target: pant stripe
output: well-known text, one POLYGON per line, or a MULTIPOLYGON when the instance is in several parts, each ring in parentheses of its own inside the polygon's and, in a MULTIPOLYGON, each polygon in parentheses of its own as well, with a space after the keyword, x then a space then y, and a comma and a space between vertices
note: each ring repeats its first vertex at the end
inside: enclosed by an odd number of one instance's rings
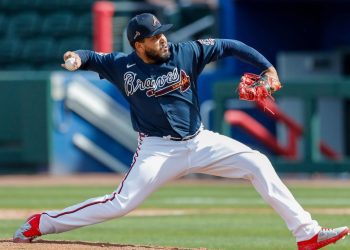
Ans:
POLYGON ((136 162, 138 155, 139 157, 139 152, 141 148, 142 143, 144 138, 146 137, 145 134, 141 133, 139 133, 139 139, 138 146, 135 153, 133 157, 133 160, 129 169, 129 170, 125 176, 121 184, 120 188, 118 192, 118 194, 120 194, 124 185, 124 181, 125 181, 129 174, 136 162))
POLYGON ((54 216, 50 215, 46 213, 42 213, 45 214, 52 218, 57 218, 61 216, 69 214, 74 213, 85 208, 93 205, 107 203, 105 202, 111 201, 115 199, 116 193, 114 192, 111 198, 106 199, 102 201, 98 201, 91 203, 85 205, 74 210, 65 212, 63 213, 58 214, 54 216))
MULTIPOLYGON (((80 207, 73 210, 61 213, 53 216, 46 213, 42 213, 45 214, 52 218, 57 218, 61 216, 74 213, 81 210, 85 208, 93 205, 102 204, 115 199, 117 193, 115 192, 114 191, 111 198, 106 199, 102 201, 98 201, 90 203, 80 207)), ((135 153, 129 170, 125 176, 123 180, 120 188, 118 192, 118 194, 120 193, 123 187, 124 182, 129 174, 131 170, 135 164, 144 138, 145 138, 145 135, 141 133, 139 133, 139 140, 137 149, 135 153)))

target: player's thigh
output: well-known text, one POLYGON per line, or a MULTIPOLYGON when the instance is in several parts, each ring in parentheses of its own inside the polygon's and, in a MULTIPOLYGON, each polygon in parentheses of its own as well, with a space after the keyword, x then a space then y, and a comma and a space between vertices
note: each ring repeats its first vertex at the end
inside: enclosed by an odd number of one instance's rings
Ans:
POLYGON ((276 173, 267 157, 257 151, 253 151, 251 152, 244 152, 237 154, 232 155, 217 161, 213 164, 202 168, 198 168, 198 172, 212 175, 230 178, 242 178, 251 180, 257 178, 264 178, 275 177, 276 173))
POLYGON ((197 172, 232 178, 249 178, 253 175, 259 174, 261 172, 273 170, 269 161, 266 156, 238 141, 223 135, 205 130, 201 138, 199 138, 198 146, 196 154, 193 159, 193 165, 194 167, 193 172, 197 172))
POLYGON ((208 130, 204 130, 193 140, 194 148, 195 150, 192 151, 191 158, 191 162, 193 166, 199 167, 203 167, 215 164, 215 163, 224 159, 241 153, 254 151, 250 147, 238 141, 226 136, 208 130))
POLYGON ((180 177, 186 174, 186 169, 187 165, 183 158, 182 154, 180 153, 172 155, 169 148, 169 152, 166 151, 166 146, 164 146, 165 150, 163 151, 160 150, 156 151, 153 145, 147 146, 147 140, 141 149, 136 156, 131 167, 118 187, 117 192, 121 195, 130 198, 138 197, 138 199, 144 199, 150 194, 162 185, 169 181, 180 177))

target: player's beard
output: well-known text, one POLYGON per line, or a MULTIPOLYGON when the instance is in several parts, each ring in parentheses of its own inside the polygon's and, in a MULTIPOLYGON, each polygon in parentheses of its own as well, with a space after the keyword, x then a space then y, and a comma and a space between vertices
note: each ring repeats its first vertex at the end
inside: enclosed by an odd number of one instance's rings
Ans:
POLYGON ((170 57, 170 55, 171 55, 169 50, 166 52, 162 54, 161 55, 158 51, 150 50, 145 50, 145 55, 150 59, 156 63, 163 63, 167 61, 170 57))

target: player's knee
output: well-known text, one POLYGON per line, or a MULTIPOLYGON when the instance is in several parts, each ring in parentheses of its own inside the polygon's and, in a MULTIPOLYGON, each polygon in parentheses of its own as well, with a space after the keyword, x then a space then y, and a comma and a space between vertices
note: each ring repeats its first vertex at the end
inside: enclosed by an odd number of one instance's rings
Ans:
POLYGON ((259 152, 257 152, 257 157, 260 163, 261 161, 262 165, 267 166, 272 166, 270 161, 266 155, 259 152))
POLYGON ((254 168, 253 172, 257 175, 261 175, 263 176, 267 174, 265 173, 275 172, 275 171, 270 161, 267 156, 257 151, 255 151, 251 157, 253 159, 251 162, 253 166, 252 167, 254 168))
MULTIPOLYGON (((138 205, 138 203, 131 199, 117 199, 114 208, 114 213, 113 217, 120 217, 126 215, 136 208, 138 205)), ((117 198, 119 198, 118 196, 117 198)))
POLYGON ((118 218, 126 215, 133 210, 133 209, 127 206, 116 206, 107 214, 109 215, 109 219, 118 218))
POLYGON ((266 155, 263 154, 258 151, 253 151, 253 152, 249 154, 249 158, 251 162, 255 165, 266 165, 270 164, 270 162, 266 155))

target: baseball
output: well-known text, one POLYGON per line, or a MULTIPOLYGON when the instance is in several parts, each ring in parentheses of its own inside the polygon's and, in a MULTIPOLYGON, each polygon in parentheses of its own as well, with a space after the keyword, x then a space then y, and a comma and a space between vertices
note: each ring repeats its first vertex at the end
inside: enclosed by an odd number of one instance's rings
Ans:
POLYGON ((65 62, 65 65, 66 69, 71 70, 69 71, 74 71, 75 69, 75 61, 76 61, 74 57, 72 57, 68 58, 65 62))

